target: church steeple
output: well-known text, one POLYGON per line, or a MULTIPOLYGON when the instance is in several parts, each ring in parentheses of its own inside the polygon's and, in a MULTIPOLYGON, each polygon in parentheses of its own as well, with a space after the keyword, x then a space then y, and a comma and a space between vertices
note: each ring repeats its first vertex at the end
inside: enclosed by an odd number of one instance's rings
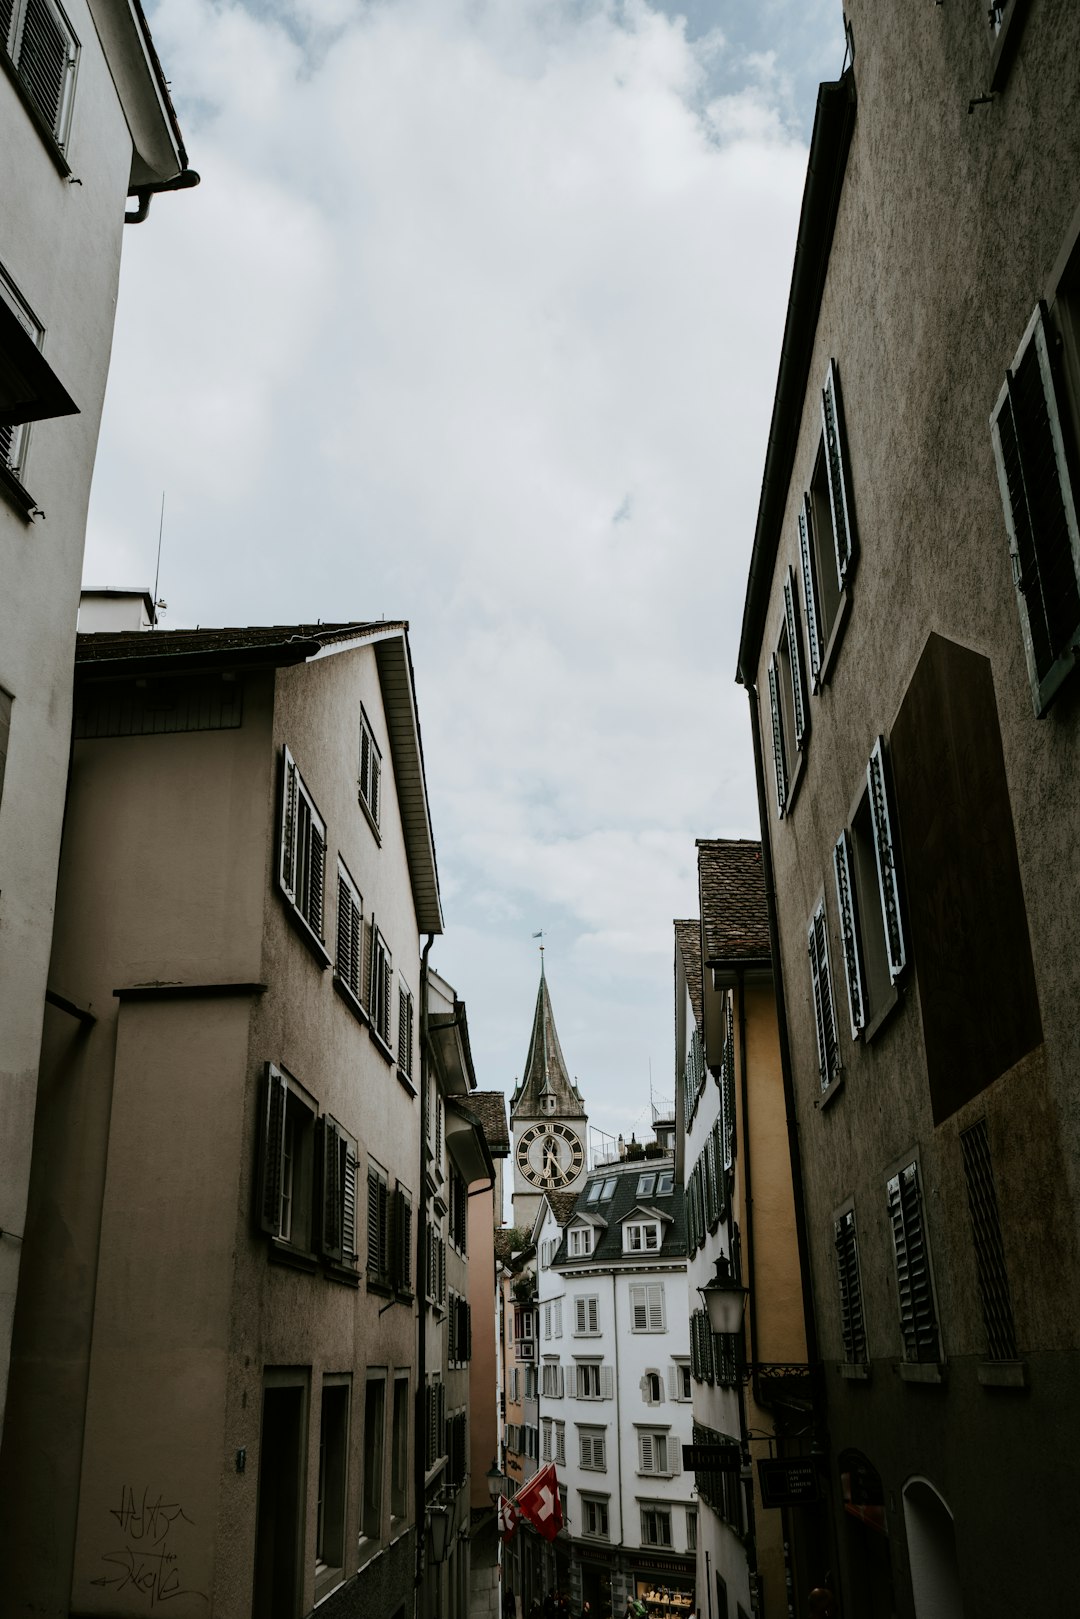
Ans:
POLYGON ((512 1112, 528 1116, 585 1117, 585 1110, 581 1097, 569 1076, 556 1027, 543 959, 541 955, 541 973, 531 1034, 523 1077, 512 1099, 512 1112))
POLYGON ((579 1190, 587 1173, 587 1117, 583 1100, 568 1071, 557 1032, 541 947, 541 974, 524 1073, 512 1096, 510 1112, 514 1151, 514 1180, 513 1203, 515 1224, 530 1226, 545 1192, 579 1190))

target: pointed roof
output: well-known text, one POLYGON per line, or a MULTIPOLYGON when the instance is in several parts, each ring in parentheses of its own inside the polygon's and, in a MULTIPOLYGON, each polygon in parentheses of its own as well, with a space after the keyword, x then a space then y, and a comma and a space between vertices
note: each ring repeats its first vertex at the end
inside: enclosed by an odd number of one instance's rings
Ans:
POLYGON ((540 1097, 553 1094, 557 1103, 552 1116, 582 1118, 586 1116, 582 1098, 569 1076, 558 1037, 542 957, 541 973, 533 1025, 523 1078, 516 1088, 511 1105, 512 1113, 527 1116, 537 1116, 541 1114, 540 1097))

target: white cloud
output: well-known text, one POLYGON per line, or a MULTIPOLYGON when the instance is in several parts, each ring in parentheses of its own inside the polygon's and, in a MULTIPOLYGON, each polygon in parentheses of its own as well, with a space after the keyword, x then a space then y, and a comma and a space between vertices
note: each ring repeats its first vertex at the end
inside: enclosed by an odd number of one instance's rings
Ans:
POLYGON ((152 17, 201 188, 157 201, 148 224, 128 233, 116 346, 91 522, 87 575, 150 579, 160 490, 168 490, 162 586, 173 624, 405 614, 410 621, 448 927, 439 959, 468 1002, 482 1086, 507 1084, 523 1060, 535 989, 534 926, 555 927, 548 958, 564 1049, 597 1107, 626 1105, 628 1076, 671 1067, 671 917, 694 907, 694 835, 754 831, 746 700, 731 683, 806 153, 791 124, 790 63, 729 45, 717 30, 691 41, 683 24, 639 0, 521 0, 511 8, 482 0, 301 0, 273 15, 208 0, 172 0, 152 17))

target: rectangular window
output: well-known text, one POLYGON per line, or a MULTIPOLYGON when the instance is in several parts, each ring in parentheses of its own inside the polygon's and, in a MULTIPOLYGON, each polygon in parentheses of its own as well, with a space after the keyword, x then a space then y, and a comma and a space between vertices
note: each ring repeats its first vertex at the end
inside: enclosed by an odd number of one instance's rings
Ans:
POLYGON ((393 981, 392 957, 385 939, 376 926, 373 916, 368 931, 368 1008, 371 1026, 389 1053, 391 1033, 391 993, 393 981))
POLYGON ((381 803, 381 753, 375 741, 369 719, 361 707, 360 723, 358 788, 360 801, 368 811, 375 827, 379 826, 381 803))
POLYGON ((777 809, 779 817, 787 813, 809 727, 806 685, 801 653, 801 630, 793 570, 789 569, 783 586, 784 612, 775 652, 770 662, 769 683, 777 809))
POLYGON ((389 1193, 386 1172, 371 1162, 367 1177, 367 1277, 369 1284, 385 1287, 390 1286, 389 1193))
POLYGON ((583 1534, 588 1537, 606 1540, 609 1539, 609 1527, 608 1502, 606 1498, 596 1498, 581 1494, 581 1498, 583 1534))
POLYGON ((887 1204, 892 1225, 901 1328, 907 1361, 938 1362, 941 1358, 941 1347, 935 1307, 918 1166, 913 1162, 887 1182, 887 1204))
POLYGON ((394 1381, 392 1427, 391 1515, 394 1520, 404 1520, 408 1514, 410 1464, 409 1459, 409 1378, 407 1374, 396 1376, 394 1381))
POLYGON ((565 1430, 565 1422, 557 1419, 554 1424, 555 1446, 555 1454, 554 1459, 557 1465, 565 1467, 566 1461, 565 1430))
POLYGON ((1017 1345, 996 1190, 985 1119, 981 1119, 961 1133, 960 1139, 964 1165, 977 1268, 978 1285, 990 1360, 1010 1360, 1017 1358, 1017 1345))
POLYGON ((641 1545, 671 1548, 672 1543, 671 1526, 671 1513, 669 1507, 649 1505, 641 1507, 641 1545))
POLYGON ((623 1225, 623 1251, 630 1253, 653 1251, 658 1251, 660 1246, 660 1228, 657 1222, 634 1222, 623 1225))
POLYGON ((398 1182, 394 1196, 393 1283, 400 1296, 411 1297, 413 1289, 412 1271, 413 1233, 413 1212, 411 1192, 398 1182))
POLYGON ((593 1253, 593 1230, 588 1227, 577 1227, 570 1230, 568 1234, 568 1252, 570 1257, 585 1257, 593 1253))
POLYGON ((564 1374, 562 1366, 557 1362, 548 1360, 543 1364, 541 1372, 541 1393, 545 1398, 560 1399, 564 1397, 564 1374))
POLYGON ((326 827, 302 779, 290 750, 283 747, 282 809, 279 842, 279 887, 309 932, 322 948, 323 942, 324 886, 326 841, 326 827))
POLYGON ((1080 639, 1080 537, 1073 477, 1075 445, 1058 355, 1058 338, 1045 303, 1039 302, 1032 316, 991 416, 991 429, 1035 714, 1043 716, 1073 668, 1080 639))
POLYGON ((578 1429, 579 1437, 579 1456, 581 1468, 588 1470, 606 1471, 606 1430, 602 1428, 583 1428, 578 1429))
POLYGON ((342 1580, 345 1560, 345 1515, 348 1445, 349 1385, 347 1381, 324 1382, 321 1401, 318 1488, 316 1527, 316 1597, 324 1594, 342 1580))
POLYGON ((599 1296, 584 1296, 575 1298, 575 1336, 593 1336, 599 1334, 599 1296))
POLYGON ((816 1027, 820 1085, 822 1092, 827 1092, 839 1073, 841 1068, 833 997, 825 905, 821 900, 808 927, 808 950, 810 961, 812 993, 816 1027))
POLYGON ((891 990, 906 966, 906 945, 901 912, 892 791, 887 774, 883 738, 879 737, 868 761, 865 790, 848 829, 843 830, 834 848, 834 871, 844 953, 853 1039, 866 1030, 890 1003, 891 990))
POLYGON ((363 901, 343 862, 338 861, 337 926, 335 972, 338 983, 347 990, 357 1004, 362 1003, 363 935, 363 901))
POLYGON ((553 1461, 553 1419, 543 1418, 541 1424, 542 1439, 541 1454, 541 1460, 548 1462, 553 1461))
POLYGON ((610 1376, 610 1369, 602 1367, 600 1363, 578 1363, 575 1368, 575 1398, 580 1399, 588 1399, 597 1400, 601 1398, 602 1379, 601 1374, 603 1370, 608 1370, 610 1376))
POLYGON ((410 1080, 413 1074, 414 1052, 414 1004, 412 994, 400 980, 398 1000, 398 1034, 397 1057, 399 1070, 410 1080))
POLYGON ((313 1245, 312 1217, 314 1193, 316 1115, 310 1104, 275 1065, 268 1063, 264 1085, 264 1104, 259 1147, 260 1163, 260 1227, 268 1235, 296 1249, 309 1253, 313 1245))
POLYGON ((855 1216, 852 1208, 834 1222, 834 1241, 837 1255, 842 1337, 845 1360, 850 1363, 864 1364, 867 1359, 867 1343, 864 1319, 855 1216))
POLYGON ((692 1400, 691 1365, 689 1361, 680 1361, 669 1366, 667 1376, 669 1397, 673 1400, 679 1402, 688 1402, 692 1400))
POLYGON ((697 1548, 697 1510, 688 1508, 686 1512, 686 1547, 688 1555, 695 1553, 697 1548))
POLYGON ((357 1261, 356 1203, 357 1181, 357 1148, 355 1140, 345 1134, 335 1121, 327 1116, 319 1122, 317 1129, 320 1178, 320 1205, 319 1250, 323 1257, 337 1264, 352 1267, 357 1261))
POLYGON ((652 1196, 654 1192, 656 1183, 656 1177, 655 1173, 650 1173, 639 1176, 635 1195, 640 1198, 646 1196, 652 1196))
POLYGON ((664 1289, 662 1283, 630 1285, 631 1326, 633 1332, 661 1332, 665 1331, 664 1289))
POLYGON ((680 1447, 678 1441, 669 1435, 668 1430, 652 1430, 638 1429, 638 1472, 645 1474, 676 1476, 681 1470, 680 1447))
POLYGON ((383 1476, 383 1459, 386 1381, 384 1377, 368 1378, 365 1391, 364 1446, 364 1473, 362 1503, 361 1534, 369 1540, 380 1540, 382 1531, 383 1476))
POLYGON ((425 1448, 426 1470, 430 1471, 437 1461, 446 1454, 446 1416, 445 1385, 438 1379, 433 1378, 428 1381, 426 1392, 425 1420, 426 1439, 425 1448))
POLYGON ((26 96, 47 130, 62 150, 67 140, 79 45, 65 15, 53 0, 4 0, 0 5, 0 40, 26 96))
POLYGON ((799 553, 812 689, 817 693, 825 677, 831 643, 841 618, 845 587, 852 572, 857 553, 842 403, 836 362, 831 360, 821 400, 822 435, 809 490, 805 494, 798 518, 799 553))

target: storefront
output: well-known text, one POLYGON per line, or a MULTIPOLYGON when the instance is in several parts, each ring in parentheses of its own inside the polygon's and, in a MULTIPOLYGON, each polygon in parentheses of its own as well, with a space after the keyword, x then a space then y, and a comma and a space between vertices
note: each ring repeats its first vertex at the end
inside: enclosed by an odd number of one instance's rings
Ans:
POLYGON ((632 1591, 637 1601, 645 1603, 651 1615, 659 1619, 688 1619, 695 1609, 695 1585, 696 1565, 694 1560, 680 1557, 638 1556, 631 1556, 632 1591))

